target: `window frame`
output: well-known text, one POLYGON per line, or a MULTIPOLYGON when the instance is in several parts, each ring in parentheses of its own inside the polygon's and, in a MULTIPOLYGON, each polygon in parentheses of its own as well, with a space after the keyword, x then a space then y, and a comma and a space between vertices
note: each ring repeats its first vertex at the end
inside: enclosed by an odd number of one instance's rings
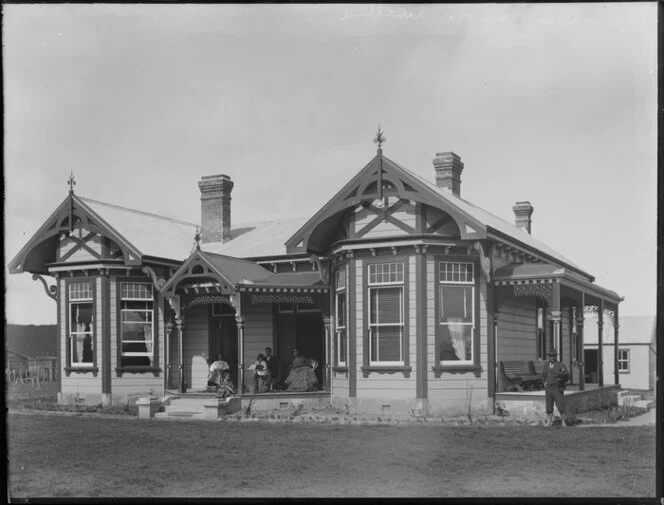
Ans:
POLYGON ((336 367, 348 367, 348 277, 345 265, 335 272, 335 287, 334 298, 335 316, 334 320, 335 342, 335 363, 336 367), (341 309, 343 313, 343 318, 344 324, 340 326, 339 321, 340 308, 339 297, 343 294, 343 301, 341 309), (341 345, 342 337, 344 344, 344 353, 341 352, 341 345), (343 281, 340 286, 339 278, 343 272, 343 281), (340 335, 343 331, 343 337, 340 335))
POLYGON ((630 362, 631 354, 629 348, 624 348, 618 347, 618 372, 626 374, 630 373, 630 362), (621 357, 621 353, 626 353, 626 358, 621 357), (622 363, 626 365, 626 368, 621 368, 622 363))
POLYGON ((480 356, 480 284, 480 274, 478 262, 467 257, 437 255, 433 257, 435 274, 434 280, 435 292, 435 345, 433 370, 438 378, 442 371, 461 372, 473 371, 477 372, 481 371, 480 356), (450 325, 441 322, 442 296, 442 286, 460 286, 471 287, 471 300, 472 324, 463 323, 467 326, 471 326, 471 360, 440 360, 440 343, 443 336, 443 326, 450 325), (442 265, 447 263, 471 265, 472 280, 441 280, 442 265))
POLYGON ((156 378, 159 374, 160 370, 159 363, 159 318, 162 317, 160 309, 161 300, 158 289, 154 285, 149 277, 124 276, 126 277, 116 277, 116 319, 117 323, 116 340, 116 373, 119 378, 125 373, 143 373, 152 372, 156 378), (152 301, 152 354, 151 365, 122 365, 122 359, 125 355, 122 350, 123 337, 123 301, 152 301), (152 299, 148 300, 140 297, 123 298, 123 284, 140 284, 149 285, 152 293, 152 299))
POLYGON ((411 255, 396 255, 386 252, 375 256, 370 256, 366 259, 362 258, 363 325, 363 365, 361 369, 365 378, 373 372, 382 373, 403 373, 406 378, 410 377, 412 369, 410 365, 410 337, 409 320, 410 316, 409 291, 409 272, 411 255), (371 342, 370 303, 371 291, 375 289, 401 287, 401 330, 400 344, 401 361, 371 361, 371 342), (395 264, 402 264, 402 280, 382 282, 371 282, 371 269, 374 265, 383 264, 395 264))
POLYGON ((98 346, 96 326, 97 325, 96 314, 97 308, 96 277, 89 277, 77 277, 65 280, 65 321, 66 343, 66 361, 64 369, 67 377, 72 373, 92 373, 96 377, 98 373, 98 365, 97 358, 98 346), (79 303, 91 304, 91 328, 90 333, 92 344, 92 363, 74 364, 72 361, 72 327, 71 314, 72 304, 77 304, 79 303), (85 284, 90 285, 91 297, 83 299, 77 298, 72 301, 72 287, 76 285, 82 285, 85 284))

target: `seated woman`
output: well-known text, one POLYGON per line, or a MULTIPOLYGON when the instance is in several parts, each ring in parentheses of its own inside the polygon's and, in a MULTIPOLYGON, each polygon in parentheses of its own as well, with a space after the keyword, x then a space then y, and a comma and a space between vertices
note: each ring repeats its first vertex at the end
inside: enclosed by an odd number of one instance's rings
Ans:
POLYGON ((271 378, 265 358, 263 354, 259 352, 255 363, 248 368, 253 371, 253 377, 254 393, 263 393, 269 390, 271 383, 271 378))
POLYGON ((217 359, 210 366, 207 381, 207 385, 206 392, 216 392, 220 386, 222 382, 222 374, 225 372, 229 374, 230 372, 230 368, 227 362, 224 361, 220 352, 217 359))
POLYGON ((224 399, 233 396, 235 392, 234 386, 230 378, 230 373, 228 370, 224 370, 220 373, 221 377, 220 383, 217 390, 217 398, 220 398, 224 399))
POLYGON ((293 354, 294 358, 292 362, 290 371, 285 381, 287 387, 287 391, 317 391, 318 381, 312 365, 312 360, 307 359, 303 354, 294 349, 293 354))

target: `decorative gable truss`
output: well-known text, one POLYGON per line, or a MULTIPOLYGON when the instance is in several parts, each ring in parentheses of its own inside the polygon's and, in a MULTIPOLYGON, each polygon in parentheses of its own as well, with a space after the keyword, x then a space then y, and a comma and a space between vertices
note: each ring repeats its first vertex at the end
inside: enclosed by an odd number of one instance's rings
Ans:
POLYGON ((138 250, 98 216, 75 195, 71 194, 57 208, 35 234, 8 265, 10 273, 31 272, 38 275, 49 273, 49 267, 84 262, 94 262, 120 264, 127 266, 141 265, 142 253, 138 250))
POLYGON ((387 158, 377 155, 296 233, 286 243, 287 253, 304 252, 322 254, 330 244, 343 239, 366 238, 382 235, 406 234, 410 235, 433 234, 465 240, 478 240, 486 238, 486 227, 454 205, 453 201, 428 186, 412 174, 387 158))

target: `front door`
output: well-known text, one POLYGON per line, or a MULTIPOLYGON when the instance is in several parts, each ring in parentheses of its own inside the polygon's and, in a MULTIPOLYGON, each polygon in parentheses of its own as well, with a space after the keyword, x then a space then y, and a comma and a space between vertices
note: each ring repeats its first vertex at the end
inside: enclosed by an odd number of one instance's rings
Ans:
POLYGON ((233 383, 237 388, 238 360, 238 356, 237 339, 238 335, 234 309, 224 304, 213 304, 211 308, 211 313, 209 329, 209 360, 212 361, 216 360, 219 353, 222 354, 223 360, 227 362, 231 370, 231 379, 233 383))

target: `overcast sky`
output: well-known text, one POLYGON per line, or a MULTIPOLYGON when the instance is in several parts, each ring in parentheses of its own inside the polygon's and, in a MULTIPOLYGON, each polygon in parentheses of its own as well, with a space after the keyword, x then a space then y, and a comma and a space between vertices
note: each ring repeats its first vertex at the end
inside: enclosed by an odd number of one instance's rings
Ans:
MULTIPOLYGON (((4 5, 3 32, 5 188, 5 253, 7 264, 67 195, 67 177, 74 171, 77 195, 199 223, 200 214, 199 178, 223 172, 234 180, 232 223, 312 215, 376 154, 372 138, 379 122, 387 136, 384 155, 433 181, 432 158, 436 152, 455 151, 464 161, 461 197, 513 223, 513 203, 528 199, 534 206, 532 234, 596 277, 596 283, 624 295, 621 314, 654 314, 656 297, 656 3, 473 5, 4 5)), ((56 323, 55 305, 29 273, 6 277, 6 320, 26 324, 56 323)))

